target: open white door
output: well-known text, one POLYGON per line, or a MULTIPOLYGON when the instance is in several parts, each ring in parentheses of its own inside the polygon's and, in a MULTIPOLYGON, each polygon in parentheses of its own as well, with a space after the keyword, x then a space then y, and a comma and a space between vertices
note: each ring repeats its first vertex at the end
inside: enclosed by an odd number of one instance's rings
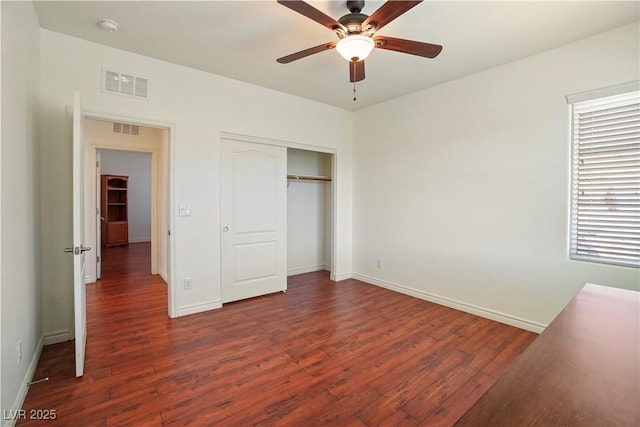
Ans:
POLYGON ((101 279, 101 248, 102 232, 101 230, 103 222, 105 219, 101 210, 101 200, 102 196, 101 187, 101 154, 100 150, 96 150, 96 199, 96 240, 95 248, 96 254, 96 278, 97 280, 101 279))
POLYGON ((84 371, 85 350, 86 342, 86 307, 85 270, 85 259, 84 252, 91 249, 84 246, 83 185, 83 152, 82 129, 83 117, 80 94, 77 90, 74 94, 73 117, 73 246, 72 250, 74 259, 73 265, 74 277, 74 308, 76 376, 82 376, 84 371))
POLYGON ((221 158, 221 185, 222 297, 223 303, 286 290, 287 286, 286 261, 286 164, 287 160, 286 148, 261 144, 228 140, 223 140, 221 158))

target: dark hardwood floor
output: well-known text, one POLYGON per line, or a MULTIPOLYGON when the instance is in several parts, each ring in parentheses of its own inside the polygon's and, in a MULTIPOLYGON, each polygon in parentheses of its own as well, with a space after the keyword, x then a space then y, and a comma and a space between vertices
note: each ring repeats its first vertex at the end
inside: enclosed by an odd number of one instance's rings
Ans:
POLYGON ((151 271, 151 246, 149 242, 143 243, 133 243, 128 245, 106 248, 102 248, 101 254, 102 262, 102 274, 100 283, 105 284, 111 284, 120 280, 129 280, 134 276, 149 276, 151 271))
POLYGON ((191 425, 242 426, 265 425, 298 426, 326 425, 335 426, 450 426, 487 390, 537 335, 532 333, 353 280, 332 283, 324 271, 290 277, 288 292, 227 304, 222 309, 175 319, 167 318, 167 288, 161 277, 149 275, 148 250, 140 243, 103 252, 103 280, 87 285, 88 333, 85 377, 74 378, 73 342, 46 346, 33 379, 49 376, 49 381, 31 385, 23 409, 55 409, 57 418, 52 421, 20 420, 17 425, 106 426, 168 426, 191 425))

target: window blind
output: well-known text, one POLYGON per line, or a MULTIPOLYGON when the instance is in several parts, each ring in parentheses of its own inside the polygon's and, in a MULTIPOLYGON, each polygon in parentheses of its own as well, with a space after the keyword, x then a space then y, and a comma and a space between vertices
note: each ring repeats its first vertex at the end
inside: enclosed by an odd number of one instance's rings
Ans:
POLYGON ((583 102, 577 102, 571 105, 572 134, 572 172, 570 238, 570 258, 583 260, 634 266, 640 266, 640 91, 583 102))

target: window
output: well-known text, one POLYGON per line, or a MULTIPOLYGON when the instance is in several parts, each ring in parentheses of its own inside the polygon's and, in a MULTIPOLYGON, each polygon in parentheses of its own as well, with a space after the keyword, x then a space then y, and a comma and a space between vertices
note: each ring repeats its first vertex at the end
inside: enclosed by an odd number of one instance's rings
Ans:
POLYGON ((572 103, 572 98, 568 97, 571 107, 572 169, 570 227, 570 258, 589 261, 631 266, 640 266, 640 92, 636 90, 622 94, 572 103))

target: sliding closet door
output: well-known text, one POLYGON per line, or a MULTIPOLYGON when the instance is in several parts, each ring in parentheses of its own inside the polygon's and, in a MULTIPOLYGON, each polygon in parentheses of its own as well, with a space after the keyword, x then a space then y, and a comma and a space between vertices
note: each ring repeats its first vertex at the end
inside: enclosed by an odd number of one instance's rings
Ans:
POLYGON ((221 199, 222 285, 222 303, 228 302, 286 290, 286 223, 286 148, 247 142, 223 140, 221 158, 221 199))

